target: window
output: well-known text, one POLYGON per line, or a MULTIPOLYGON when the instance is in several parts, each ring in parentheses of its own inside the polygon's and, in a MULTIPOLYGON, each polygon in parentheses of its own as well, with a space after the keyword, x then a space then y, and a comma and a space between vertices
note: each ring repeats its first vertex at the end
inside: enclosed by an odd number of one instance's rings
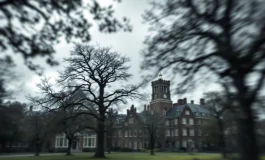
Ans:
POLYGON ((182 118, 182 124, 186 124, 186 118, 182 118))
POLYGON ((200 128, 198 131, 199 132, 199 136, 202 136, 202 132, 200 128))
POLYGON ((194 129, 190 129, 189 133, 190 131, 189 135, 190 133, 190 136, 194 136, 194 129))
POLYGON ((64 148, 68 147, 68 141, 65 135, 66 134, 60 134, 56 135, 56 140, 55 145, 56 143, 55 148, 64 148))
POLYGON ((179 132, 178 134, 178 129, 175 129, 175 136, 178 136, 179 132))
POLYGON ((205 116, 205 113, 203 111, 202 116, 205 116))
POLYGON ((179 145, 179 141, 176 141, 175 144, 175 145, 178 149, 179 145))
POLYGON ((129 118, 129 124, 132 124, 134 119, 133 118, 129 118))
POLYGON ((190 118, 189 120, 189 124, 192 125, 194 124, 194 122, 193 118, 190 118))
POLYGON ((174 136, 174 130, 171 130, 170 132, 170 136, 174 136))
POLYGON ((137 137, 137 130, 134 130, 134 137, 137 137))
POLYGON ((183 136, 187 136, 187 129, 185 128, 182 129, 182 134, 183 136))
POLYGON ((86 135, 83 136, 83 147, 90 148, 96 148, 96 135, 95 134, 91 135, 86 134, 86 135))
POLYGON ((170 135, 170 131, 168 130, 166 130, 166 136, 169 136, 170 135))
POLYGON ((137 146, 137 141, 134 141, 134 149, 135 149, 139 148, 137 146))
POLYGON ((127 126, 127 122, 125 122, 125 126, 127 126))
POLYGON ((178 123, 178 119, 175 119, 174 122, 175 125, 179 124, 178 123))
POLYGON ((186 110, 185 113, 186 115, 190 115, 190 111, 188 110, 186 110))
POLYGON ((188 141, 184 140, 182 142, 182 147, 186 147, 185 148, 187 147, 187 142, 188 141))
POLYGON ((125 137, 128 137, 128 131, 125 131, 125 137))
POLYGON ((176 115, 179 115, 180 113, 180 111, 178 109, 176 112, 176 115))
POLYGON ((166 126, 169 126, 169 120, 166 120, 166 126))
POLYGON ((133 136, 132 135, 132 130, 127 131, 129 132, 129 137, 133 136))
POLYGON ((122 131, 120 130, 118 132, 120 138, 122 135, 122 131))

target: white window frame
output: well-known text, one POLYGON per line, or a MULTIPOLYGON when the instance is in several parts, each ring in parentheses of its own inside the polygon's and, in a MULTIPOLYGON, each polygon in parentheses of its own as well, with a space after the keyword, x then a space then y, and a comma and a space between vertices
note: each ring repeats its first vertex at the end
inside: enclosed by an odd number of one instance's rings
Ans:
POLYGON ((189 118, 189 123, 190 125, 194 125, 194 119, 193 118, 189 118))
POLYGON ((68 146, 68 139, 67 139, 65 134, 63 133, 59 134, 57 134, 55 138, 55 148, 67 148, 68 146), (62 141, 62 146, 60 142, 60 141, 62 141))
POLYGON ((185 115, 190 115, 190 111, 188 110, 186 110, 185 113, 185 115))
POLYGON ((179 124, 178 123, 178 119, 175 119, 174 122, 175 125, 179 124))
POLYGON ((187 147, 187 140, 182 140, 182 147, 187 147), (184 146, 184 144, 185 144, 185 145, 184 146))
POLYGON ((182 124, 187 124, 187 119, 186 118, 182 118, 182 124))
POLYGON ((92 135, 85 134, 83 137, 83 147, 86 148, 96 148, 96 134, 92 134, 92 135))
POLYGON ((195 136, 194 129, 190 129, 189 132, 190 136, 195 136))
POLYGON ((169 126, 169 120, 166 120, 166 126, 169 126))
POLYGON ((184 128, 182 130, 182 136, 187 136, 187 130, 188 129, 184 128))

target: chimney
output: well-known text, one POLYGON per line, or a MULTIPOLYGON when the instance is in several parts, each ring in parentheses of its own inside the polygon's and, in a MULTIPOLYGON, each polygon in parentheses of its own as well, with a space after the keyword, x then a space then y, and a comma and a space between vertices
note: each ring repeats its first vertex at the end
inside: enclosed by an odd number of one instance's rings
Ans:
POLYGON ((182 99, 178 99, 178 105, 181 105, 182 103, 182 99))
POLYGON ((146 105, 144 105, 144 111, 146 111, 146 105))
POLYGON ((147 111, 151 110, 150 109, 150 105, 147 106, 147 111))
POLYGON ((129 109, 127 109, 127 115, 129 115, 129 109))
POLYGON ((183 100, 183 104, 187 104, 187 99, 185 97, 183 100))
POLYGON ((29 111, 32 112, 33 110, 33 106, 30 106, 30 107, 29 111))
POLYGON ((194 104, 194 100, 191 100, 191 104, 194 104))
POLYGON ((137 110, 135 106, 134 110, 135 112, 135 114, 137 110))
POLYGON ((201 98, 200 101, 200 105, 204 105, 205 103, 204 98, 201 98))

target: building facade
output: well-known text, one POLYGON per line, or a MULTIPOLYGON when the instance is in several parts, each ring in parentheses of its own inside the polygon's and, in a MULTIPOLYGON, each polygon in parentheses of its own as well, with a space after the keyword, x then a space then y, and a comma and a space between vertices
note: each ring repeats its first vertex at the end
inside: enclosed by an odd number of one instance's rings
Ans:
POLYGON ((112 147, 121 147, 134 149, 149 148, 149 135, 145 125, 146 121, 145 112, 158 113, 160 116, 160 120, 156 122, 157 127, 156 140, 156 147, 164 149, 173 149, 190 148, 197 149, 209 146, 210 144, 204 140, 207 135, 206 130, 204 126, 208 124, 212 117, 211 113, 204 105, 204 99, 200 99, 200 104, 194 104, 194 101, 190 101, 190 103, 188 103, 186 98, 182 99, 178 99, 177 103, 173 103, 171 99, 170 88, 170 81, 163 80, 161 74, 159 79, 151 83, 152 89, 151 100, 150 105, 143 105, 143 112, 137 112, 136 106, 132 105, 130 109, 127 110, 127 114, 123 116, 123 119, 119 119, 117 124, 115 126, 115 131, 112 137, 112 147))

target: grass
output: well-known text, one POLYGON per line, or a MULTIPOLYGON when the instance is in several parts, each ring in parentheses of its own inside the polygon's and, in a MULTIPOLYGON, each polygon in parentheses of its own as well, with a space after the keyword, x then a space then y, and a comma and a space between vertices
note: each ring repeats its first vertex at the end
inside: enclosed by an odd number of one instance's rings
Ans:
MULTIPOLYGON (((110 154, 106 154, 108 160, 136 160, 140 159, 141 160, 174 160, 193 160, 196 158, 200 160, 221 160, 221 156, 219 154, 209 155, 204 155, 200 154, 196 155, 183 154, 175 153, 156 153, 156 155, 155 156, 151 156, 147 153, 114 153, 110 154)), ((0 160, 95 160, 92 153, 79 153, 81 154, 76 154, 72 156, 58 155, 48 155, 36 157, 32 156, 10 157, 0 157, 0 160)), ((264 156, 261 160, 265 160, 264 156)), ((96 159, 99 160, 101 159, 96 159)))

